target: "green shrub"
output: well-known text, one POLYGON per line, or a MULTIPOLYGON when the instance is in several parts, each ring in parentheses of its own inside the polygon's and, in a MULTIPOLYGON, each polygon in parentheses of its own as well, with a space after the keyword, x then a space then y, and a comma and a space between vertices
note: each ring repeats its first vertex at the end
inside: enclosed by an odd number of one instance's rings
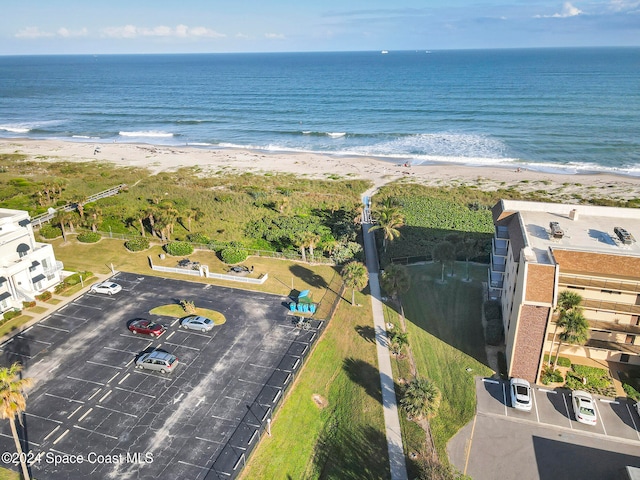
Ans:
POLYGON ((42 237, 46 239, 51 239, 59 237, 62 235, 62 230, 58 227, 53 226, 49 224, 45 224, 40 228, 39 232, 42 237))
POLYGON ((602 395, 615 394, 613 390, 613 382, 609 375, 608 370, 595 367, 574 364, 571 371, 567 372, 566 387, 573 389, 582 389, 602 395), (582 382, 585 378, 586 383, 582 382))
POLYGON ((363 251, 362 247, 359 243, 355 242, 347 242, 345 243, 341 243, 337 245, 333 252, 333 256, 334 260, 337 264, 343 264, 348 262, 352 260, 357 260, 359 261, 363 259, 363 251))
POLYGON ((636 401, 640 401, 640 392, 639 392, 632 386, 626 383, 623 383, 623 388, 626 393, 628 397, 636 401))
MULTIPOLYGON (((565 357, 558 357, 557 364, 557 366, 566 367, 571 367, 572 364, 569 358, 565 357)), ((547 363, 552 363, 549 359, 549 355, 545 353, 544 358, 543 362, 547 363)), ((552 360, 555 360, 555 355, 552 355, 552 360)))
POLYGON ((174 241, 165 245, 164 249, 169 255, 176 256, 185 256, 189 255, 193 252, 194 248, 189 242, 181 241, 174 241))
POLYGON ((98 242, 101 238, 101 235, 95 232, 85 232, 78 235, 77 238, 78 241, 84 243, 94 243, 98 242))
POLYGON ((492 300, 485 302, 484 307, 485 318, 488 320, 493 319, 502 319, 502 314, 500 301, 492 300))
POLYGON ((145 237, 136 237, 126 241, 124 245, 127 250, 134 252, 140 251, 148 249, 150 244, 148 239, 145 237))
POLYGON ((52 298, 52 294, 50 291, 46 291, 41 294, 36 296, 36 299, 45 302, 43 301, 47 301, 52 298))
POLYGON ((220 252, 221 259, 224 263, 229 264, 234 264, 239 263, 247 259, 248 253, 245 249, 237 247, 227 247, 220 252))
POLYGON ((487 344, 494 346, 501 345, 503 338, 503 327, 502 323, 492 322, 488 322, 485 328, 485 340, 487 344))
POLYGON ((28 302, 24 301, 22 302, 23 308, 32 308, 36 306, 36 302, 34 301, 32 301, 28 302))
POLYGON ((5 321, 11 320, 12 319, 18 316, 22 313, 21 310, 13 310, 11 311, 5 312, 3 316, 5 321))
POLYGON ((548 366, 545 366, 542 371, 541 378, 541 382, 545 385, 552 383, 560 383, 564 382, 564 377, 560 371, 553 371, 552 367, 548 366))
POLYGON ((498 364, 498 368, 500 377, 506 380, 508 377, 508 371, 506 357, 505 353, 501 351, 499 351, 497 355, 498 364))
POLYGON ((201 233, 189 233, 187 236, 187 240, 192 243, 201 244, 208 244, 210 243, 210 239, 205 234, 201 233))

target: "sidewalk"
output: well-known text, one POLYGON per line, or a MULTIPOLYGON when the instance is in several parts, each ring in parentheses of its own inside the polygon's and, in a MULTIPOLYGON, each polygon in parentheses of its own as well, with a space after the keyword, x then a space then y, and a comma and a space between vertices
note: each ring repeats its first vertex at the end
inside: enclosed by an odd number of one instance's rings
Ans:
POLYGON ((88 291, 92 284, 101 282, 113 276, 113 274, 96 274, 82 289, 70 296, 59 295, 54 293, 51 299, 47 302, 37 301, 35 306, 46 309, 42 312, 37 313, 28 309, 23 310, 23 314, 32 318, 30 320, 14 330, 0 337, 0 346, 4 345, 14 337, 21 334, 32 326, 53 313, 59 309, 72 302, 77 298, 88 291))
POLYGON ((369 281, 375 332, 383 405, 389 456, 391 477, 392 480, 407 480, 408 478, 398 411, 394 382, 382 305, 378 274, 379 270, 376 251, 374 234, 369 232, 371 223, 362 223, 366 264, 369 275, 369 281))

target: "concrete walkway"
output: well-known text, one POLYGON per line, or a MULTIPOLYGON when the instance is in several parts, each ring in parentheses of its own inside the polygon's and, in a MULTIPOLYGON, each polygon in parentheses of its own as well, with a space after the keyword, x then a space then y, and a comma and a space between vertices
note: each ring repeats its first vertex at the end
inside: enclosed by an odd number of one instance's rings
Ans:
MULTIPOLYGON (((363 222, 362 226, 366 259, 366 264, 368 271, 378 359, 385 422, 391 475, 391 480, 404 480, 408 479, 396 397, 387 336, 382 305, 378 274, 379 270, 374 234, 368 231, 373 224, 363 222)), ((364 196, 365 208, 369 197, 364 196)), ((362 217, 369 220, 369 214, 362 217)))

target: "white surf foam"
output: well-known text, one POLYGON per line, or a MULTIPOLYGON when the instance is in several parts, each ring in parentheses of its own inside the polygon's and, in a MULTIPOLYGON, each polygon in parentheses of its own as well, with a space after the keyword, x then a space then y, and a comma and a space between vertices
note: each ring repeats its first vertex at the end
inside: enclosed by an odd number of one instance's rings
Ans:
POLYGON ((120 131, 118 135, 125 137, 142 137, 161 138, 165 138, 172 137, 175 135, 169 132, 149 130, 150 131, 120 131))

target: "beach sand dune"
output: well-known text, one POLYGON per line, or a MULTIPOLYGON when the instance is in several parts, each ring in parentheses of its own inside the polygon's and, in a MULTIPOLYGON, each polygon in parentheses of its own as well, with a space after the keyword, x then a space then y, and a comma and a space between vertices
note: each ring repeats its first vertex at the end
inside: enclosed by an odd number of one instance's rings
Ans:
POLYGON ((483 166, 479 167, 445 164, 423 165, 410 165, 367 157, 352 157, 303 153, 285 153, 229 149, 208 149, 188 146, 182 147, 116 143, 83 143, 52 140, 6 139, 0 141, 0 154, 23 154, 37 161, 79 161, 83 162, 104 161, 118 165, 145 168, 154 174, 165 171, 174 171, 182 167, 199 167, 203 175, 254 173, 288 173, 314 179, 341 178, 354 178, 370 180, 376 188, 393 181, 417 183, 436 187, 459 186, 472 186, 487 191, 512 188, 523 193, 535 191, 545 191, 550 201, 577 201, 581 198, 605 198, 617 200, 640 198, 640 178, 607 174, 557 174, 528 170, 483 166))

